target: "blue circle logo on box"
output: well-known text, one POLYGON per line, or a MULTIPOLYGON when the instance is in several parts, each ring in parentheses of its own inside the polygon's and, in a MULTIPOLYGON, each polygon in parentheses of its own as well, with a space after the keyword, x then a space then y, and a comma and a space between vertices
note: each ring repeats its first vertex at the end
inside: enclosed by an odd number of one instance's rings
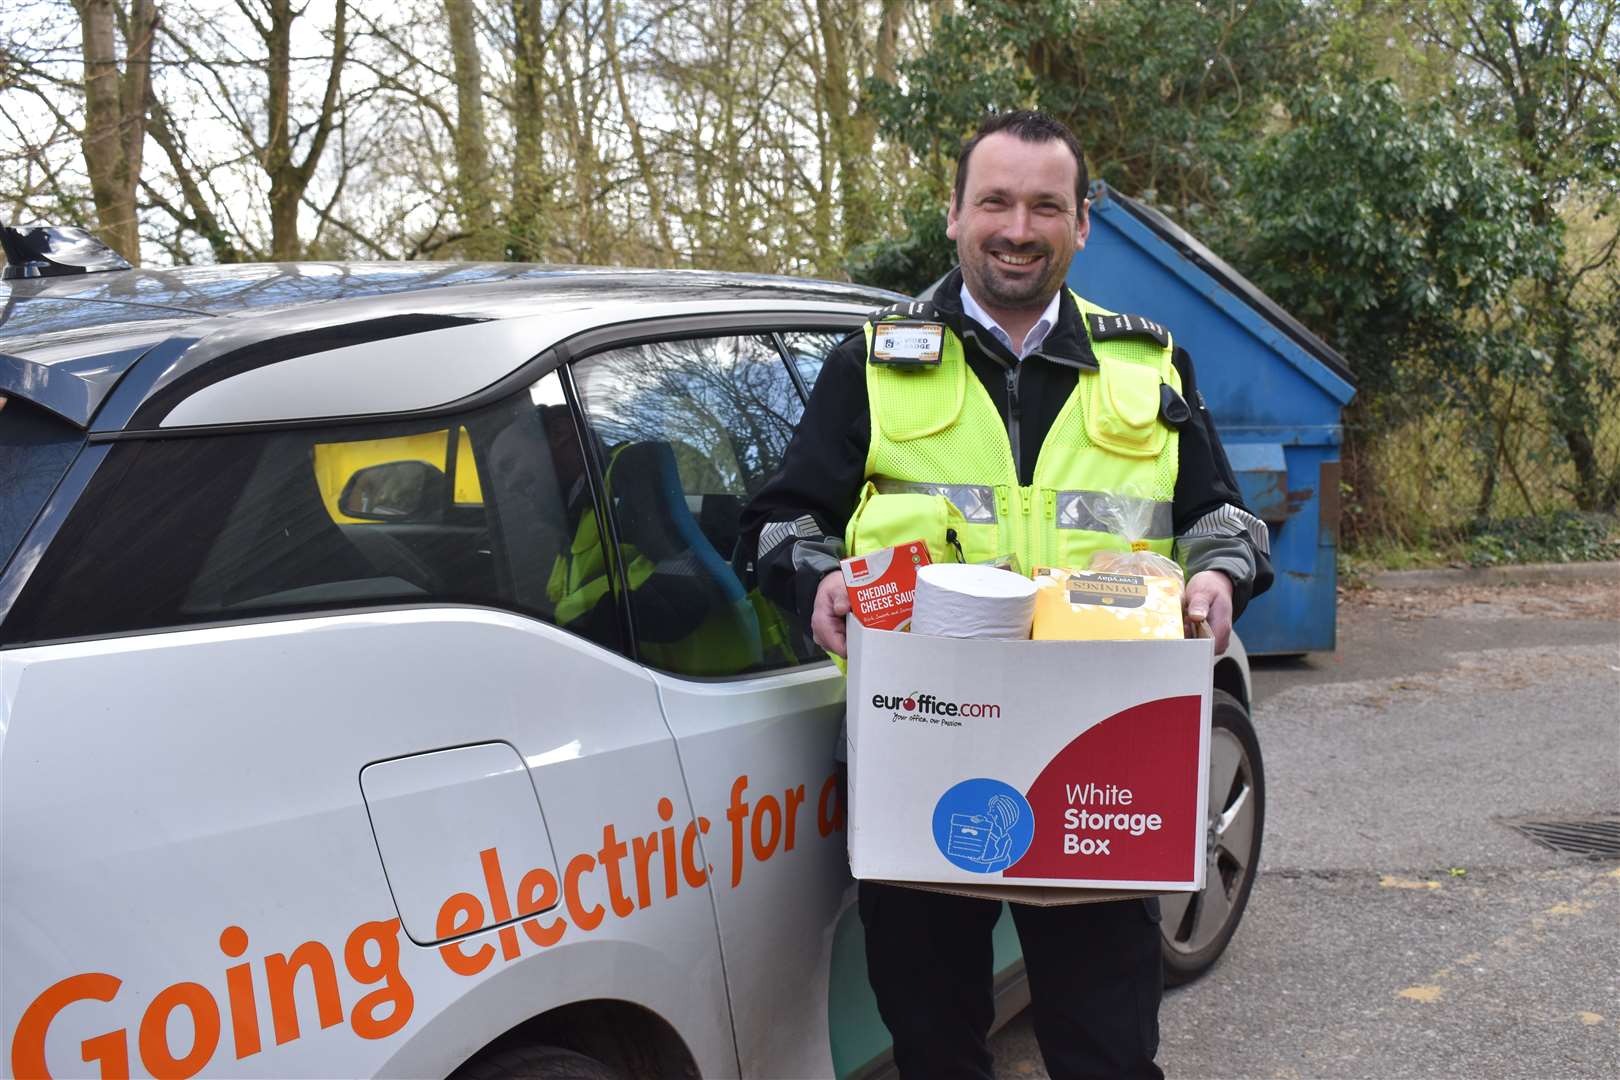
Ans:
POLYGON ((938 850, 955 866, 974 873, 996 873, 1006 869, 1025 855, 1033 839, 1034 829, 1033 813, 1025 797, 1011 786, 992 778, 973 778, 954 784, 938 801, 933 816, 933 833, 938 850))

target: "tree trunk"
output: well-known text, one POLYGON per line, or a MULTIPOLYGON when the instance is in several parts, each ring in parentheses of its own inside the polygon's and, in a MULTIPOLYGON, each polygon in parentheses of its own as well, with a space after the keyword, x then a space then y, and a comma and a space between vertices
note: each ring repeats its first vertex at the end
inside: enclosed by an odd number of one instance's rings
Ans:
POLYGON ((832 86, 834 61, 829 54, 827 0, 815 0, 816 34, 809 44, 808 51, 813 84, 814 118, 818 170, 812 194, 813 200, 808 248, 817 254, 817 274, 824 275, 834 233, 834 191, 837 179, 842 132, 832 99, 836 96, 832 86))
POLYGON ((514 33, 514 156, 511 185, 510 244, 511 257, 519 261, 540 260, 543 241, 541 223, 545 198, 542 137, 544 108, 542 88, 544 53, 540 32, 540 0, 513 0, 514 33))
POLYGON ((102 239, 134 265, 140 264, 139 235, 134 195, 140 178, 150 96, 150 60, 158 17, 154 0, 133 0, 127 28, 125 70, 120 74, 116 52, 115 24, 118 16, 112 0, 76 0, 82 31, 86 117, 82 145, 102 239))
POLYGON ((271 218, 271 259, 292 260, 298 257, 297 221, 298 197, 292 190, 295 171, 291 162, 290 102, 290 35, 292 19, 291 0, 269 0, 269 22, 264 36, 268 51, 266 71, 267 83, 267 130, 262 162, 270 183, 269 197, 271 218))
POLYGON ((1556 321, 1556 345, 1552 352, 1552 374, 1555 388, 1550 415, 1569 452, 1576 476, 1574 495, 1577 507, 1583 511, 1599 510, 1604 488, 1592 435, 1597 426, 1598 418, 1587 382, 1586 368, 1575 341, 1575 314, 1566 300, 1564 306, 1553 310, 1553 317, 1556 321))
MULTIPOLYGON (((576 73, 568 27, 564 20, 553 39, 553 52, 559 76, 556 83, 559 119, 568 143, 574 204, 572 220, 574 226, 570 249, 570 261, 589 264, 599 261, 597 246, 597 207, 595 203, 597 168, 596 147, 589 128, 590 119, 587 115, 586 94, 590 61, 588 56, 582 56, 576 73)), ((588 3, 581 2, 578 26, 581 42, 588 47, 590 35, 588 3)))
MULTIPOLYGON (((719 125, 723 195, 720 209, 725 240, 724 257, 737 264, 751 248, 750 216, 746 211, 742 196, 743 170, 736 119, 740 89, 733 86, 723 88, 719 125)), ((743 15, 736 10, 736 4, 728 0, 724 20, 720 71, 735 71, 742 61, 738 56, 738 27, 743 15)))
MULTIPOLYGON (((863 88, 866 72, 852 48, 852 36, 864 30, 864 6, 857 0, 816 0, 817 25, 823 44, 824 65, 819 87, 828 119, 831 153, 836 163, 841 218, 839 236, 833 247, 840 250, 874 239, 881 231, 874 181, 877 164, 873 157, 877 142, 876 112, 868 106, 863 88)), ((891 83, 895 78, 898 32, 905 13, 905 0, 882 0, 873 48, 870 75, 891 83)))
POLYGON ((457 211, 465 238, 459 247, 467 258, 477 260, 500 260, 504 255, 504 243, 495 226, 495 214, 490 172, 490 150, 486 134, 482 94, 482 69, 476 36, 475 0, 442 0, 448 26, 457 98, 457 117, 454 140, 456 161, 457 211))
POLYGON ((303 255, 298 229, 299 207, 336 121, 342 69, 347 53, 346 21, 348 0, 337 0, 332 55, 325 91, 308 150, 302 161, 295 161, 290 99, 291 28, 304 9, 293 10, 292 0, 269 0, 270 23, 260 28, 268 49, 267 78, 267 140, 262 152, 263 167, 270 180, 271 258, 275 260, 295 260, 303 255))
MULTIPOLYGON (((854 160, 854 125, 851 115, 850 68, 849 43, 837 0, 816 0, 817 27, 821 38, 823 63, 817 84, 826 121, 826 138, 822 147, 824 199, 829 198, 835 182, 838 189, 842 237, 865 236, 870 230, 866 219, 859 163, 854 160)), ((829 258, 836 245, 832 229, 828 228, 824 234, 817 237, 818 247, 824 258, 829 258)))

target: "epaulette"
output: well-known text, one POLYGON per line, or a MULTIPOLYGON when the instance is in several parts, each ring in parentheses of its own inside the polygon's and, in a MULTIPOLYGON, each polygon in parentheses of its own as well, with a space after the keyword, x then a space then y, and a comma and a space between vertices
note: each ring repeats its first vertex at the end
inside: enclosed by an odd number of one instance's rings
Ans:
POLYGON ((1139 315, 1123 314, 1108 315, 1092 313, 1085 317, 1091 340, 1109 340, 1118 338, 1135 337, 1151 339, 1162 347, 1170 346, 1170 335, 1165 327, 1155 321, 1139 315))

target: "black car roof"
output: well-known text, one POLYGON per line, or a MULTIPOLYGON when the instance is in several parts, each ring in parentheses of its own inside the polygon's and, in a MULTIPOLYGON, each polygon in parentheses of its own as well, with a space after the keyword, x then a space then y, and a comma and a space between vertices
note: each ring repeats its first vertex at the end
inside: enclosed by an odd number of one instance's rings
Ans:
POLYGON ((170 308, 201 315, 220 316, 343 299, 354 299, 435 288, 503 282, 526 282, 537 292, 620 292, 628 299, 657 295, 663 298, 712 296, 717 299, 765 297, 804 298, 809 295, 863 302, 873 296, 874 289, 834 282, 715 271, 604 268, 506 263, 407 262, 243 263, 163 268, 16 280, 6 283, 7 300, 40 298, 110 302, 170 308))
POLYGON ((0 392, 21 395, 83 428, 135 363, 170 342, 164 371, 150 379, 150 390, 224 356, 221 350, 192 350, 188 361, 179 356, 208 335, 224 336, 236 344, 260 342, 321 323, 331 325, 432 313, 483 321, 528 313, 553 302, 598 306, 649 302, 817 301, 876 307, 895 299, 883 291, 841 283, 710 271, 632 270, 514 264, 409 262, 405 263, 276 263, 126 270, 11 281, 0 286, 0 392))

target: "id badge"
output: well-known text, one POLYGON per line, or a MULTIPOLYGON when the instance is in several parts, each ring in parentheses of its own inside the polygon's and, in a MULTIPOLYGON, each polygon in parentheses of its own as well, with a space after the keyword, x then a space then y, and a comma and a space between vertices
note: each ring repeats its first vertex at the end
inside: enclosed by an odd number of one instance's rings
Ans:
POLYGON ((927 323, 898 321, 879 323, 874 327, 871 359, 873 363, 901 366, 938 366, 941 362, 941 352, 943 344, 943 325, 939 323, 927 323))

